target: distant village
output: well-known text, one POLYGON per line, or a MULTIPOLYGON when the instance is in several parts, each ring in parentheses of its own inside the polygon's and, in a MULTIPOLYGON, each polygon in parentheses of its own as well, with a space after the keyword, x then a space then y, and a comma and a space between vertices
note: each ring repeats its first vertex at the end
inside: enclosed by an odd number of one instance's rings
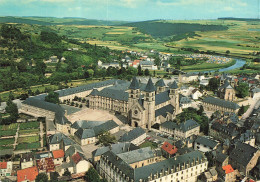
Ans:
MULTIPOLYGON (((21 116, 16 123, 8 125, 1 125, 0 132, 1 155, 0 170, 1 181, 7 181, 30 182, 37 181, 40 175, 46 175, 50 181, 85 181, 91 170, 96 170, 98 181, 119 182, 211 182, 215 181, 232 182, 240 181, 251 182, 260 180, 260 87, 259 74, 249 76, 237 75, 231 75, 217 72, 212 74, 194 73, 180 73, 167 78, 136 76, 129 81, 116 79, 102 81, 72 88, 68 88, 56 91, 60 104, 55 104, 44 100, 49 94, 45 93, 30 97, 25 100, 13 100, 21 116), (249 87, 245 91, 240 88, 243 83, 249 87), (249 93, 243 97, 244 92, 249 93), (238 91, 242 96, 238 97, 238 91)), ((119 61, 108 63, 98 62, 99 68, 118 67, 131 67, 151 70, 166 69, 172 68, 167 60, 176 55, 164 53, 158 53, 160 60, 160 66, 156 65, 153 58, 145 54, 130 51, 128 52, 140 58, 133 60, 128 56, 119 61)), ((209 63, 223 64, 231 61, 230 58, 208 55, 193 54, 183 56, 188 59, 207 59, 209 63)), ((2 102, 0 106, 0 112, 5 114, 8 103, 2 102)), ((58 62, 59 60, 56 56, 52 56, 47 62, 58 62)), ((153 55, 156 51, 150 51, 153 55)), ((63 57, 61 61, 67 60, 63 57)))

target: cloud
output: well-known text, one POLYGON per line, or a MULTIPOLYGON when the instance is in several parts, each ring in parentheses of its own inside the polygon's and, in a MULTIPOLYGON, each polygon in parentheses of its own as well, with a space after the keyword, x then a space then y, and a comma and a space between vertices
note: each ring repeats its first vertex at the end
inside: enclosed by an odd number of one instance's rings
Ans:
POLYGON ((227 6, 229 7, 224 7, 223 10, 226 11, 233 11, 235 9, 233 7, 227 6))

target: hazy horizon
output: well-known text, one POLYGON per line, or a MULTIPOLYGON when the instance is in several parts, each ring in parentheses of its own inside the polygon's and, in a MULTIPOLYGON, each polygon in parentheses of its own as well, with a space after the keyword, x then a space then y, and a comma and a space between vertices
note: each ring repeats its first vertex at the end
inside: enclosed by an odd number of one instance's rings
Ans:
POLYGON ((101 20, 134 21, 142 21, 162 19, 169 20, 198 20, 217 19, 221 17, 250 18, 259 18, 259 0, 180 0, 25 0, 21 1, 15 0, 0 0, 0 16, 9 16, 30 17, 34 16, 41 17, 49 17, 64 18, 68 17, 75 18, 81 18, 101 20))

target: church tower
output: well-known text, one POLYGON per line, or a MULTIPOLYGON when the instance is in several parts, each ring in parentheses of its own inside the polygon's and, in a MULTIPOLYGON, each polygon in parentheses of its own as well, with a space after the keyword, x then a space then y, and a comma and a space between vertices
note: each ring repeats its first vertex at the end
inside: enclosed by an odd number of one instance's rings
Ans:
POLYGON ((157 88, 157 94, 165 91, 166 90, 166 86, 163 80, 164 79, 160 79, 156 84, 157 88))
POLYGON ((155 93, 156 89, 151 79, 151 77, 148 81, 148 82, 144 91, 144 101, 143 105, 145 109, 145 110, 146 128, 151 129, 151 127, 155 120, 155 93))
POLYGON ((129 87, 129 95, 128 104, 128 108, 131 108, 137 101, 138 103, 138 100, 140 96, 140 87, 138 82, 136 78, 137 77, 133 77, 132 81, 129 87))
POLYGON ((173 83, 174 84, 171 84, 169 88, 170 88, 170 91, 169 96, 171 99, 171 103, 175 108, 175 113, 178 114, 179 112, 179 89, 177 84, 175 80, 173 83))

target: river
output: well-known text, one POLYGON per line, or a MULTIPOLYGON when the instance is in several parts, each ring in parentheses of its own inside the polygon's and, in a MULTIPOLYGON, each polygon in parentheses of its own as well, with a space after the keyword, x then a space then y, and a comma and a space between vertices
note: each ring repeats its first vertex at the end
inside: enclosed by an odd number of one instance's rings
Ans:
MULTIPOLYGON (((211 70, 201 71, 202 73, 217 72, 215 71, 223 72, 232 70, 243 67, 246 63, 246 61, 238 58, 232 58, 236 60, 236 63, 233 65, 226 68, 224 68, 217 70, 211 70)), ((199 73, 197 72, 192 72, 195 73, 199 73)))

